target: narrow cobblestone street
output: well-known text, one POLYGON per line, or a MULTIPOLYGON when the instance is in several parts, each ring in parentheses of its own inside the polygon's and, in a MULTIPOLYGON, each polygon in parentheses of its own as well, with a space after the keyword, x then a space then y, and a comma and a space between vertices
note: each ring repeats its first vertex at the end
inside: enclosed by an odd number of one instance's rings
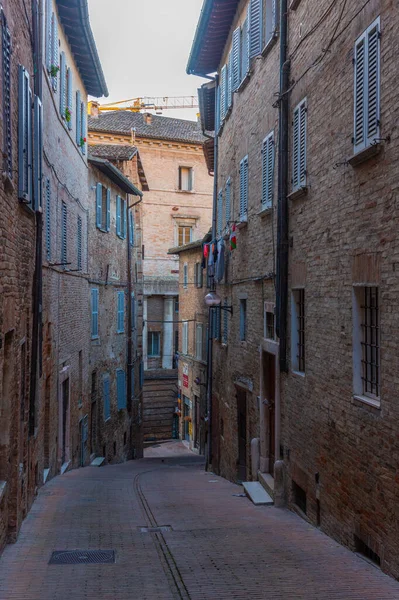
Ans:
POLYGON ((120 465, 76 470, 56 478, 44 487, 24 523, 17 543, 7 547, 0 562, 0 600, 145 600, 182 598, 203 599, 251 598, 325 600, 331 599, 392 600, 399 597, 399 584, 383 574, 376 568, 348 551, 290 512, 269 507, 256 507, 246 498, 240 496, 241 488, 223 479, 204 472, 200 459, 187 451, 180 442, 159 445, 146 451, 146 459, 120 465), (117 563, 101 565, 47 565, 53 550, 114 549, 117 563), (141 527, 171 526, 171 530, 158 533, 143 533, 141 527))

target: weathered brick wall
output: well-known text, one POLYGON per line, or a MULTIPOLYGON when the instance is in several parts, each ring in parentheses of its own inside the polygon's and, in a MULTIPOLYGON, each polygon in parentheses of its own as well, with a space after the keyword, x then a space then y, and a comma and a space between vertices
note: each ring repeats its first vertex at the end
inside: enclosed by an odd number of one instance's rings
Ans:
MULTIPOLYGON (((1 488, 0 509, 0 550, 8 539, 14 539, 19 529, 23 517, 33 500, 35 489, 35 481, 31 479, 29 472, 27 434, 30 389, 29 384, 32 320, 32 292, 35 250, 35 215, 20 203, 17 196, 18 178, 18 64, 23 65, 33 79, 33 67, 28 25, 21 17, 24 10, 22 0, 5 0, 2 6, 10 33, 13 51, 11 55, 11 124, 12 146, 12 182, 3 178, 0 185, 0 205, 2 218, 0 228, 0 409, 2 416, 0 430, 0 480, 8 482, 1 488)), ((5 152, 3 132, 4 121, 0 119, 0 136, 3 152, 5 152)), ((31 1, 25 2, 29 16, 31 13, 31 1)), ((3 78, 3 64, 0 68, 3 78)))
MULTIPOLYGON (((299 83, 293 88, 290 98, 291 111, 306 95, 308 102, 308 151, 307 164, 309 189, 306 198, 290 202, 290 287, 294 286, 299 274, 305 287, 306 343, 306 373, 304 378, 291 373, 282 377, 282 439, 288 476, 288 491, 291 499, 291 479, 307 491, 307 517, 316 524, 318 510, 321 529, 341 542, 354 549, 354 534, 381 557, 383 568, 398 578, 398 470, 397 315, 398 284, 395 273, 398 250, 397 219, 398 178, 397 173, 398 145, 395 129, 399 113, 395 92, 398 69, 396 57, 398 46, 398 12, 391 2, 373 0, 362 10, 362 1, 348 4, 338 29, 340 34, 320 63, 301 78, 306 68, 323 52, 338 20, 338 6, 311 37, 303 42, 292 59, 291 79, 299 83), (352 335, 353 320, 352 307, 353 284, 360 281, 369 282, 366 270, 356 273, 354 257, 358 255, 378 257, 379 271, 381 346, 381 408, 374 408, 353 399, 352 335), (354 168, 345 162, 352 156, 354 67, 353 62, 355 41, 379 15, 381 19, 381 136, 391 140, 383 142, 381 154, 354 168)), ((290 12, 290 54, 297 47, 301 28, 303 37, 312 27, 330 4, 326 1, 302 2, 295 12, 290 12)))

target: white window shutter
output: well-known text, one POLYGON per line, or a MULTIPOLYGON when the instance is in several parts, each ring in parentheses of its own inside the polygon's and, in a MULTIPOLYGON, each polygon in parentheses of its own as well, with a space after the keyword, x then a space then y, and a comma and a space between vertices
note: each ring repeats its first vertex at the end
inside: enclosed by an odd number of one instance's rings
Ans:
POLYGON ((232 91, 234 91, 239 87, 241 79, 240 77, 241 71, 241 31, 239 26, 233 33, 232 44, 232 56, 233 54, 232 63, 233 63, 232 70, 232 91))
POLYGON ((365 105, 366 93, 365 89, 366 77, 366 39, 364 35, 362 38, 357 41, 355 48, 355 74, 354 105, 354 149, 356 153, 365 147, 365 105))
POLYGON ((249 8, 249 55, 250 59, 260 54, 262 50, 262 26, 263 0, 251 0, 249 8))
POLYGON ((376 138, 379 138, 380 108, 380 43, 379 20, 369 28, 367 40, 367 62, 368 66, 367 75, 367 82, 368 86, 367 101, 366 126, 367 144, 372 144, 376 138))
POLYGON ((305 187, 306 183, 306 173, 307 151, 307 104, 305 99, 302 103, 300 107, 300 137, 299 160, 299 167, 300 185, 305 187))
POLYGON ((227 67, 228 66, 224 65, 221 70, 220 81, 220 119, 222 123, 225 118, 227 110, 227 67))
POLYGON ((299 133, 300 125, 300 112, 298 107, 294 110, 293 125, 293 161, 292 184, 294 190, 298 188, 300 180, 299 175, 299 141, 300 131, 299 133))
POLYGON ((307 173, 306 165, 307 161, 307 102, 305 98, 294 110, 293 127, 293 164, 292 183, 294 191, 306 185, 307 173))

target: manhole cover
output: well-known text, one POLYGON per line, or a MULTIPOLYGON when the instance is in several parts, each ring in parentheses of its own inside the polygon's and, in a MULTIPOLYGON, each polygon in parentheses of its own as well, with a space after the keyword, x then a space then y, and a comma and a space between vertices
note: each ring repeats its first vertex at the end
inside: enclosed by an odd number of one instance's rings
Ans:
POLYGON ((172 531, 172 527, 170 526, 159 526, 157 527, 139 527, 140 532, 143 533, 156 533, 163 532, 172 531))
POLYGON ((53 552, 49 562, 49 564, 57 565, 72 564, 100 564, 115 563, 115 551, 111 550, 74 550, 72 551, 57 551, 53 552))

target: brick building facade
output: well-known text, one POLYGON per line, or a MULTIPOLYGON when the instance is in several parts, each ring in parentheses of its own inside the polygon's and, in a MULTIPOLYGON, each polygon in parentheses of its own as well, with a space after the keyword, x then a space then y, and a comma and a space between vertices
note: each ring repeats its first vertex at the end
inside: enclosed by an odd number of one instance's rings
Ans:
POLYGON ((206 129, 216 114, 218 184, 214 200, 219 218, 215 220, 214 239, 222 239, 226 220, 238 246, 227 253, 224 277, 215 288, 233 307, 233 317, 228 320, 227 343, 213 342, 213 468, 230 479, 258 478, 276 491, 294 510, 340 542, 370 558, 393 576, 399 577, 397 500, 398 488, 395 368, 398 350, 395 340, 397 291, 395 276, 397 234, 394 230, 398 181, 395 168, 398 146, 394 131, 399 108, 392 91, 396 71, 394 55, 398 14, 390 2, 357 2, 333 6, 328 2, 224 1, 224 12, 217 14, 219 0, 205 2, 187 70, 200 76, 218 71, 216 111, 212 108, 210 84, 201 91, 206 129))
POLYGON ((145 377, 144 394, 144 434, 146 439, 171 438, 173 429, 173 416, 177 398, 177 370, 174 358, 178 347, 179 258, 168 254, 169 248, 202 238, 209 228, 211 217, 212 195, 211 191, 212 181, 207 170, 202 150, 204 138, 197 123, 153 115, 120 111, 103 113, 94 102, 89 123, 89 143, 91 147, 114 145, 126 146, 133 144, 137 147, 146 181, 142 206, 142 257, 144 284, 143 311, 143 356, 145 377))

